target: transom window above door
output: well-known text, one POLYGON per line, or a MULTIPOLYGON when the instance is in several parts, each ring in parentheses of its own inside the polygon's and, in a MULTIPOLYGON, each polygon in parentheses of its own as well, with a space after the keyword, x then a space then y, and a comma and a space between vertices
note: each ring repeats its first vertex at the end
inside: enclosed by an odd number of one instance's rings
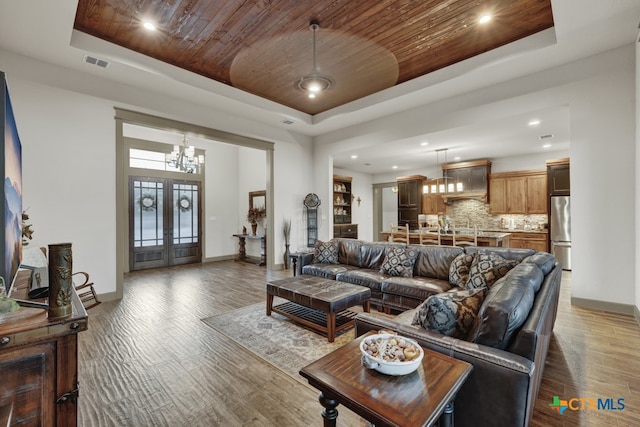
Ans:
POLYGON ((175 161, 171 162, 167 153, 159 151, 147 150, 135 148, 129 148, 129 166, 133 168, 156 170, 193 174, 201 174, 204 160, 204 155, 198 155, 197 158, 199 160, 193 168, 185 169, 179 167, 175 161))

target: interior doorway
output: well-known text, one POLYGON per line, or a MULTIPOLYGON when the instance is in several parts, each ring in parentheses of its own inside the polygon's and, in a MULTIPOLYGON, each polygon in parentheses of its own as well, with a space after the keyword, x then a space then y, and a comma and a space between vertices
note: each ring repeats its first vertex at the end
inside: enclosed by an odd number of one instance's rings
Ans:
POLYGON ((136 176, 131 176, 129 182, 129 237, 130 271, 200 262, 202 255, 202 227, 201 223, 202 205, 200 182, 136 176))
POLYGON ((382 240, 381 233, 385 231, 389 231, 391 225, 397 225, 397 208, 398 204, 397 197, 397 182, 389 182, 387 183, 379 183, 373 185, 373 224, 374 228, 373 233, 374 238, 377 242, 382 240))

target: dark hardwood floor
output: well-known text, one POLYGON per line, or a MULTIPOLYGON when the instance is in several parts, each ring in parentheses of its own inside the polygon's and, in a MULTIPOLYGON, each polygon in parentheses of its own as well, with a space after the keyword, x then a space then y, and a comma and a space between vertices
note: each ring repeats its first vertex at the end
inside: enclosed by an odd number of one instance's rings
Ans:
MULTIPOLYGON (((241 307, 264 301, 265 284, 268 279, 290 276, 290 271, 267 272, 264 267, 225 261, 131 273, 126 276, 123 300, 103 303, 89 312, 89 330, 80 334, 79 359, 80 382, 79 425, 87 426, 321 426, 320 407, 315 389, 296 380, 239 346, 203 323, 202 318, 222 314, 241 307)), ((615 425, 640 425, 640 329, 632 317, 572 307, 570 301, 571 274, 564 273, 560 306, 532 426, 615 425), (564 399, 575 397, 623 397, 626 407, 623 411, 566 411, 561 415, 551 412, 548 406, 555 394, 564 399)), ((347 409, 339 407, 338 424, 342 426, 365 426, 365 422, 347 409)))

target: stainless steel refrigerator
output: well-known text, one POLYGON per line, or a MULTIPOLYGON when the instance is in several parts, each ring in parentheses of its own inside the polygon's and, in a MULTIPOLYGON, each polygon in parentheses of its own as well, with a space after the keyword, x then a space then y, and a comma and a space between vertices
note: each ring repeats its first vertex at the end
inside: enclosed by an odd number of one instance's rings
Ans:
POLYGON ((550 234, 551 252, 562 265, 564 270, 571 270, 571 227, 570 204, 570 196, 550 196, 550 234))

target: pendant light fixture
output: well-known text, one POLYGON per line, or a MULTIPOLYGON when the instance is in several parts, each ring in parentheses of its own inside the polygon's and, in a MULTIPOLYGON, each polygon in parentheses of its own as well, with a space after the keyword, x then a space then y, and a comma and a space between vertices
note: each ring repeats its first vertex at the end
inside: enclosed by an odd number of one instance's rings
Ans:
POLYGON ((322 75, 319 71, 317 64, 316 51, 316 32, 319 28, 319 21, 313 19, 310 23, 310 28, 312 32, 312 51, 313 65, 311 73, 302 77, 298 82, 298 88, 306 92, 309 98, 314 98, 321 92, 330 88, 332 84, 331 80, 328 76, 322 75))

